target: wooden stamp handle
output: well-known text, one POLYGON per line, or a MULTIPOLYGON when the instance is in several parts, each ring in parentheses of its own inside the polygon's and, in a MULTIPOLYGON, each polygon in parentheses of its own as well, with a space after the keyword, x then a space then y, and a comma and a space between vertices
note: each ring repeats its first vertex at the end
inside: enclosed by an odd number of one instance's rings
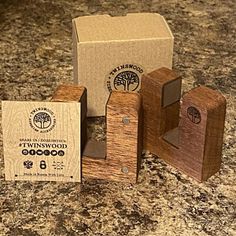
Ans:
POLYGON ((144 119, 144 148, 161 157, 167 162, 181 170, 199 181, 203 181, 208 179, 212 175, 218 171, 220 167, 226 106, 225 98, 218 92, 206 87, 201 86, 190 91, 183 96, 181 108, 180 107, 181 79, 172 70, 165 68, 161 68, 143 76, 141 91, 143 97, 144 119))

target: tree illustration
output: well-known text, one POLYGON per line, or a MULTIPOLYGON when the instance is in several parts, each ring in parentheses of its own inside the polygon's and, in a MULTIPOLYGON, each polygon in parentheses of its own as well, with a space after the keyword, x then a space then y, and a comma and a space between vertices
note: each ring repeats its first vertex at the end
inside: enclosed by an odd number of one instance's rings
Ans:
POLYGON ((139 83, 139 79, 136 73, 135 73, 131 71, 126 71, 119 73, 116 77, 114 81, 114 85, 117 90, 119 86, 123 86, 123 90, 126 91, 130 91, 130 86, 136 84, 131 90, 132 91, 133 91, 138 87, 139 83))
POLYGON ((189 118, 192 122, 196 124, 200 123, 201 119, 201 116, 199 111, 194 107, 190 107, 187 109, 187 113, 189 118))
POLYGON ((49 116, 50 115, 44 112, 40 112, 35 115, 33 120, 35 125, 39 128, 42 129, 44 129, 50 126, 51 122, 51 117, 49 116))

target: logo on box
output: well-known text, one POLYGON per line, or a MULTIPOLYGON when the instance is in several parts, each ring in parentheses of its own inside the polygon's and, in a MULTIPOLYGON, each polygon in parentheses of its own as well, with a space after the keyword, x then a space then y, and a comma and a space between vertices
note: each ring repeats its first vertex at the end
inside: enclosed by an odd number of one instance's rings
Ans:
POLYGON ((126 63, 128 64, 123 64, 116 67, 112 69, 110 73, 108 75, 106 81, 106 85, 109 91, 110 92, 115 90, 124 91, 139 91, 140 87, 142 74, 144 73, 144 69, 140 65, 134 64, 130 64, 126 63))

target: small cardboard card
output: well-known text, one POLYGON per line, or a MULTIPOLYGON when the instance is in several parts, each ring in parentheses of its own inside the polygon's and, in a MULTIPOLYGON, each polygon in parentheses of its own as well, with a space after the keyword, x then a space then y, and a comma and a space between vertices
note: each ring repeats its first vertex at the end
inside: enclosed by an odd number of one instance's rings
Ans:
POLYGON ((80 126, 81 108, 80 103, 74 102, 62 103, 64 102, 34 102, 12 101, 2 101, 2 119, 5 175, 5 180, 25 180, 48 181, 81 182, 81 167, 80 126))

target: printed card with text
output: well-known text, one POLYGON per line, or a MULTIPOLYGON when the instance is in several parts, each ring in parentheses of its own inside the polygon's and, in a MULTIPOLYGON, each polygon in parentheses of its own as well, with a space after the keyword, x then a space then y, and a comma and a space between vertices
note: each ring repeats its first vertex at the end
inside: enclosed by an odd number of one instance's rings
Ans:
POLYGON ((34 102, 12 101, 2 101, 2 117, 3 139, 4 153, 5 175, 5 180, 24 180, 47 181, 81 182, 81 172, 80 129, 80 116, 81 112, 80 103, 72 102, 65 103, 61 102, 34 102))

